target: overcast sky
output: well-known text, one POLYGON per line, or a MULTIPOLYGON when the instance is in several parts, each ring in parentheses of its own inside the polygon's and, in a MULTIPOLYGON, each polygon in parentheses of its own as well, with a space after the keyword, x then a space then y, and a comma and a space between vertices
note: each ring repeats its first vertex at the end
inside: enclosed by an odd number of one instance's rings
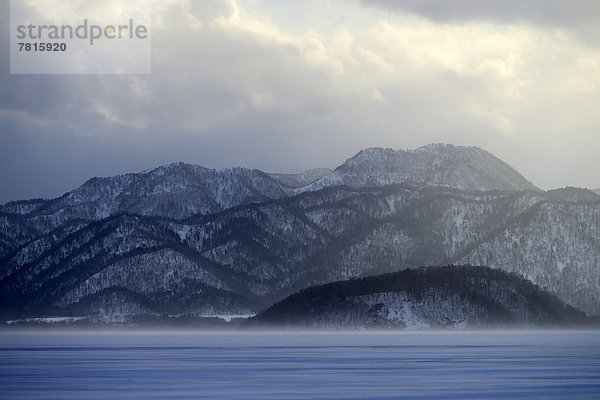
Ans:
POLYGON ((483 147, 513 166, 536 185, 545 189, 567 186, 600 187, 600 2, 596 0, 455 0, 440 1, 428 0, 228 0, 218 1, 154 0, 151 76, 62 76, 9 74, 9 1, 0 0, 0 51, 0 202, 35 197, 54 197, 74 188, 89 178, 137 171, 180 160, 214 168, 245 166, 272 172, 294 172, 316 167, 335 167, 364 147, 412 148, 439 142, 483 147))

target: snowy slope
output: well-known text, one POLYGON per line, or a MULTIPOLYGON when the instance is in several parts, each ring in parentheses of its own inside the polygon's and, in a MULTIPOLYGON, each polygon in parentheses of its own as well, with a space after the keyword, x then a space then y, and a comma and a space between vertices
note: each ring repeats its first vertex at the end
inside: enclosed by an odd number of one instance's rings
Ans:
POLYGON ((414 329, 433 328, 470 328, 488 326, 566 326, 587 323, 583 314, 563 304, 557 299, 525 280, 516 276, 482 267, 460 266, 422 268, 355 280, 337 282, 304 290, 285 299, 259 314, 249 322, 254 325, 274 327, 315 328, 386 328, 390 327, 414 329))
POLYGON ((238 168, 219 170, 209 169, 190 164, 176 163, 141 173, 123 175, 115 177, 91 179, 79 188, 63 196, 45 207, 44 212, 51 213, 66 210, 89 219, 98 219, 121 213, 159 216, 179 219, 193 215, 211 213, 252 201, 263 201, 270 198, 277 198, 285 195, 278 185, 265 174, 257 170, 238 168))
POLYGON ((209 169, 190 164, 176 163, 140 173, 134 173, 105 178, 93 178, 78 188, 56 199, 14 202, 0 206, 0 259, 11 251, 65 226, 83 221, 91 222, 121 214, 130 214, 180 219, 199 214, 211 214, 235 206, 288 196, 286 192, 277 182, 261 171, 241 168, 219 170, 209 169))
POLYGON ((545 197, 551 200, 574 203, 596 202, 600 199, 600 195, 593 191, 588 189, 571 187, 567 187, 559 189, 550 190, 545 193, 545 197))
POLYGON ((457 261, 496 267, 511 272, 517 272, 533 282, 556 293, 561 299, 594 315, 600 314, 600 237, 600 203, 586 204, 575 204, 544 202, 534 208, 520 220, 506 226, 491 236, 469 248, 457 261))
POLYGON ((358 153, 328 175, 303 189, 310 190, 336 185, 346 185, 352 187, 371 187, 406 182, 422 185, 451 187, 466 190, 536 190, 536 187, 524 178, 510 166, 484 150, 476 147, 466 147, 441 144, 433 144, 409 151, 375 148, 369 148, 358 153))

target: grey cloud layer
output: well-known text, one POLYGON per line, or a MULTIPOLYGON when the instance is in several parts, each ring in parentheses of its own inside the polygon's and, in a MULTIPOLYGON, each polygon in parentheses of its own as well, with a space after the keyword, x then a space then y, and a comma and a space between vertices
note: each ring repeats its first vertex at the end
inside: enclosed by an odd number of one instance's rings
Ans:
POLYGON ((570 1, 556 0, 425 0, 359 0, 364 4, 377 6, 392 11, 405 11, 418 14, 437 21, 457 21, 480 20, 503 22, 530 22, 542 24, 565 26, 574 26, 584 23, 596 23, 600 15, 600 3, 596 0, 576 0, 570 1))
MULTIPOLYGON (((248 166, 270 171, 290 172, 320 166, 333 167, 365 146, 411 148, 432 142, 478 145, 496 153, 541 187, 567 185, 600 186, 593 172, 600 143, 597 136, 600 83, 595 72, 600 64, 598 52, 568 38, 555 38, 535 29, 497 27, 497 31, 481 31, 479 27, 462 26, 444 27, 420 21, 403 24, 373 19, 364 28, 308 26, 300 33, 286 32, 286 21, 274 19, 242 2, 224 1, 198 2, 171 1, 169 6, 161 9, 153 26, 153 74, 149 76, 8 76, 8 60, 0 68, 0 202, 20 198, 58 195, 91 177, 134 171, 180 160, 213 167, 248 166)), ((7 13, 2 12, 1 52, 8 54, 7 13)), ((348 11, 359 14, 365 10, 359 8, 348 11)))

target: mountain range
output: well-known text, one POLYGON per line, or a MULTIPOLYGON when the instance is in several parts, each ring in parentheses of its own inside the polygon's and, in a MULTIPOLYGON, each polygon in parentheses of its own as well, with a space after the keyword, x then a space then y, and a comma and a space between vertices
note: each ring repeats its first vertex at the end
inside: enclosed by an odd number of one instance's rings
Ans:
POLYGON ((0 313, 5 319, 49 315, 88 315, 117 322, 139 314, 180 315, 255 314, 298 290, 329 282, 391 272, 428 265, 468 264, 489 266, 520 275, 589 315, 600 315, 600 195, 587 189, 568 188, 543 192, 508 165, 480 148, 445 145, 431 145, 409 151, 374 148, 363 150, 332 171, 322 168, 299 174, 272 174, 244 168, 217 170, 179 163, 138 173, 106 178, 93 178, 80 187, 56 199, 17 201, 0 206, 0 313))

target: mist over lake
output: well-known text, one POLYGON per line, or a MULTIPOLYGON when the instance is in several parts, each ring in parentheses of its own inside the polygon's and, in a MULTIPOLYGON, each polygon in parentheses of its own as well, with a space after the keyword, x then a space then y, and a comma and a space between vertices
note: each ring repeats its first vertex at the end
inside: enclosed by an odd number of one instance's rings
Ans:
POLYGON ((5 332, 0 335, 0 398, 13 399, 370 399, 413 398, 434 399, 497 398, 591 399, 600 397, 600 333, 596 331, 568 331, 364 332, 304 332, 150 333, 125 332, 83 333, 39 333, 5 332))

